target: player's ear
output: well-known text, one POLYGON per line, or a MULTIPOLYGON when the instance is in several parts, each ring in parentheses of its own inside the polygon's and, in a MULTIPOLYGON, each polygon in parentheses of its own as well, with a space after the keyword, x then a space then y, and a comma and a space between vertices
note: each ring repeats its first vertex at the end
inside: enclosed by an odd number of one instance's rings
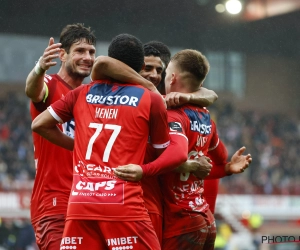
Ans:
POLYGON ((172 85, 176 83, 177 77, 176 73, 172 73, 171 78, 170 85, 172 85))
POLYGON ((67 52, 66 53, 65 49, 60 49, 59 54, 59 59, 63 62, 67 61, 66 60, 67 52))

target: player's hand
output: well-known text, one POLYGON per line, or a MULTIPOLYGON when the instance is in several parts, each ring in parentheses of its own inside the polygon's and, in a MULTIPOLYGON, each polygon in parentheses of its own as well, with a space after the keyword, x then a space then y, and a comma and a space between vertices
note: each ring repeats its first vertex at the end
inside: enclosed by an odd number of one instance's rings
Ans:
POLYGON ((139 181, 142 178, 143 174, 143 170, 141 166, 140 165, 132 164, 127 164, 129 165, 120 166, 114 169, 114 174, 119 178, 123 180, 137 182, 135 181, 139 181))
POLYGON ((184 93, 174 92, 170 92, 170 93, 166 95, 165 99, 167 104, 167 107, 171 108, 174 107, 179 106, 185 104, 189 102, 192 96, 192 94, 184 93))
POLYGON ((51 37, 49 41, 48 47, 45 50, 42 56, 39 60, 39 64, 41 69, 46 71, 47 70, 51 67, 56 65, 57 63, 58 62, 52 60, 55 59, 59 57, 59 53, 61 45, 61 43, 54 43, 54 38, 51 37))
POLYGON ((199 158, 195 158, 193 161, 196 166, 196 170, 192 171, 192 172, 197 178, 202 179, 203 179, 208 176, 212 168, 212 162, 210 158, 205 156, 200 156, 199 158))
POLYGON ((230 163, 226 165, 226 173, 229 174, 236 174, 244 172, 249 166, 252 161, 252 159, 251 154, 243 155, 246 149, 247 148, 243 146, 237 151, 235 153, 232 157, 230 163))

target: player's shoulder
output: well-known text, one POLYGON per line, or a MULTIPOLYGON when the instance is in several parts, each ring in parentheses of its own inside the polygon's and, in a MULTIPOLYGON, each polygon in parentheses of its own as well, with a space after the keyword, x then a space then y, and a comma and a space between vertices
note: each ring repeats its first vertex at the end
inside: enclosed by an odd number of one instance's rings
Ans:
POLYGON ((145 93, 148 95, 151 100, 151 105, 154 106, 159 106, 165 109, 166 109, 166 106, 163 100, 163 96, 157 93, 151 91, 147 89, 145 89, 145 93))
POLYGON ((205 107, 203 107, 201 108, 205 111, 203 112, 210 113, 208 109, 205 107))
POLYGON ((171 118, 171 117, 179 119, 180 117, 180 119, 184 119, 186 116, 185 109, 186 108, 182 106, 180 107, 172 108, 168 108, 167 111, 168 117, 171 118))
POLYGON ((59 77, 57 74, 49 74, 51 75, 45 74, 44 78, 44 82, 50 89, 55 88, 56 90, 58 84, 59 85, 65 85, 64 81, 60 78, 59 77))
POLYGON ((184 107, 186 107, 186 109, 191 111, 192 112, 201 113, 203 115, 208 115, 209 117, 210 113, 209 111, 206 107, 202 107, 197 105, 192 104, 188 104, 184 107))
POLYGON ((52 74, 52 75, 45 74, 44 77, 44 81, 46 84, 54 82, 57 82, 58 80, 59 79, 55 76, 57 75, 52 74))

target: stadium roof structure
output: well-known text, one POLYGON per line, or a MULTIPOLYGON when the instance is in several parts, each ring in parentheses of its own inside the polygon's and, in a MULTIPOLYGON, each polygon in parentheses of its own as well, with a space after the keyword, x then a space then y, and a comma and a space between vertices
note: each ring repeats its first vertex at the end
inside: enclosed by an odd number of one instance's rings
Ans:
POLYGON ((116 35, 122 33, 129 33, 138 37, 144 42, 152 40, 160 40, 171 46, 201 49, 242 51, 246 53, 272 54, 290 56, 300 56, 300 24, 300 0, 240 0, 244 6, 241 13, 237 15, 231 15, 226 12, 220 13, 216 11, 216 4, 225 4, 225 0, 151 0, 145 1, 125 0, 63 0, 40 1, 32 0, 2 0, 0 11, 0 33, 9 33, 57 37, 63 27, 67 24, 79 22, 92 27, 95 31, 99 41, 109 41, 116 35))

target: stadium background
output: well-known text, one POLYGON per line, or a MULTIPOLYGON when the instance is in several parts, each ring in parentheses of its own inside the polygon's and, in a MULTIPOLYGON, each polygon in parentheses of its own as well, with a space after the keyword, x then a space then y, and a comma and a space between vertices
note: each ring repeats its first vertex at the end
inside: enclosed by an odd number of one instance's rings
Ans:
MULTIPOLYGON (((216 215, 218 222, 219 241, 224 242, 229 250, 264 249, 289 250, 300 249, 299 243, 279 244, 270 245, 268 241, 261 244, 263 236, 276 237, 277 241, 285 239, 280 236, 294 236, 298 241, 300 234, 300 146, 300 100, 298 96, 300 92, 300 0, 243 0, 243 11, 237 15, 216 12, 215 6, 226 1, 218 0, 185 0, 118 1, 106 0, 64 1, 2 0, 0 4, 0 193, 0 249, 30 249, 25 247, 24 239, 30 239, 29 210, 30 195, 34 177, 34 167, 28 101, 25 97, 24 88, 26 76, 47 45, 50 36, 57 38, 62 28, 67 24, 81 22, 95 29, 97 40, 97 55, 106 54, 107 47, 111 38, 120 33, 129 33, 138 37, 144 42, 155 40, 163 41, 171 48, 172 54, 183 48, 199 49, 207 56, 211 64, 211 70, 205 83, 206 87, 213 89, 219 94, 219 100, 209 108, 218 127, 220 136, 228 148, 230 155, 243 144, 253 156, 253 162, 243 175, 227 177, 221 180, 216 215), (255 238, 260 244, 252 244, 255 238)), ((56 72, 58 68, 53 68, 48 73, 56 72)))

